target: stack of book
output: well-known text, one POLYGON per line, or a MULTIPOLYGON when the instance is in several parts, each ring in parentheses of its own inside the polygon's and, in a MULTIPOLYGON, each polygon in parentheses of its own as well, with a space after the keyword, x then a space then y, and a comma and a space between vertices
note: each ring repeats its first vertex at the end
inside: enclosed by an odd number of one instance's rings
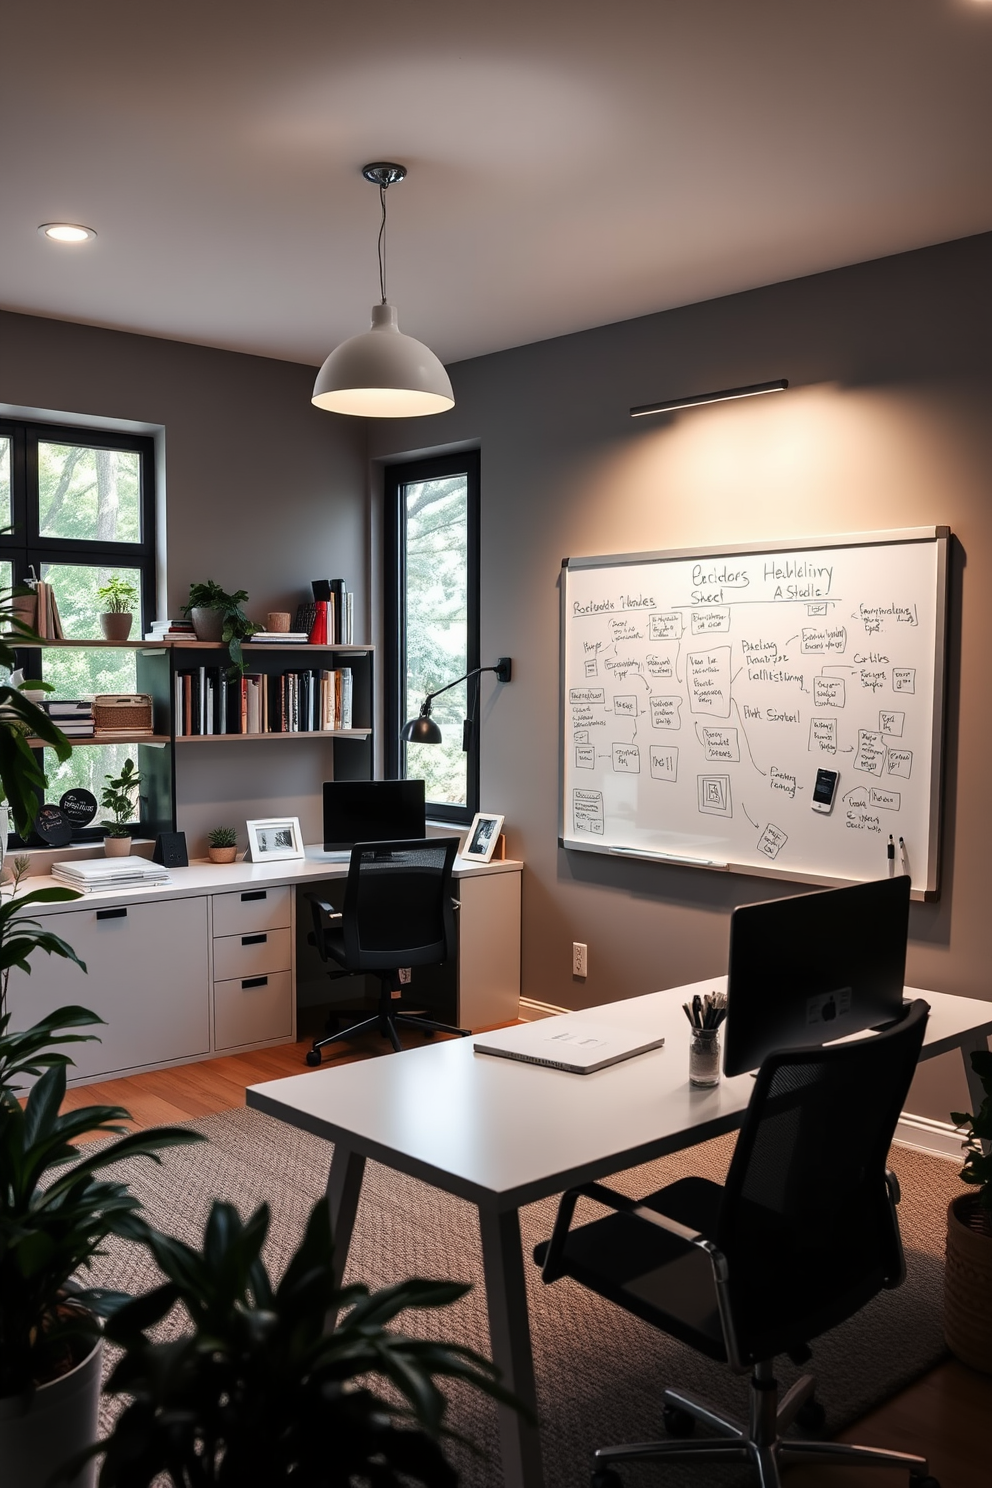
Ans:
POLYGON ((69 738, 81 738, 94 736, 94 726, 93 703, 92 699, 69 700, 54 699, 45 701, 42 705, 53 723, 69 738))
POLYGON ((76 862, 67 861, 54 864, 50 872, 54 878, 82 892, 91 892, 128 887, 154 886, 171 883, 171 876, 165 868, 142 857, 129 856, 115 859, 92 859, 76 862))
POLYGON ((180 736, 191 736, 342 731, 353 728, 353 669, 292 669, 279 674, 251 673, 231 681, 222 668, 200 667, 175 673, 175 707, 176 733, 180 736))
POLYGON ((309 635, 306 631, 275 632, 271 631, 259 631, 248 639, 253 642, 268 644, 277 643, 295 645, 304 645, 308 643, 309 635))
POLYGON ((154 621, 150 629, 145 635, 144 639, 148 641, 161 641, 167 639, 179 639, 196 640, 194 627, 191 621, 182 619, 172 619, 161 621, 154 621))
POLYGON ((343 579, 313 581, 314 601, 299 605, 294 629, 297 633, 305 631, 311 644, 342 645, 354 645, 354 595, 346 590, 343 579))
POLYGON ((60 640, 65 638, 53 587, 45 581, 39 580, 29 585, 34 589, 36 600, 35 632, 40 638, 60 640))

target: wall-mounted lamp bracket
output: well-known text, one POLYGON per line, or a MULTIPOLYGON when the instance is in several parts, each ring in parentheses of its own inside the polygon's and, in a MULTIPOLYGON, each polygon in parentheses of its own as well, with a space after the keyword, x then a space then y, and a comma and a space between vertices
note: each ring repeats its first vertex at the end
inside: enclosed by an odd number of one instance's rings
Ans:
POLYGON ((650 404, 631 407, 629 411, 631 417, 640 417, 718 402, 756 396, 786 390, 789 385, 787 378, 696 395, 690 395, 650 404))

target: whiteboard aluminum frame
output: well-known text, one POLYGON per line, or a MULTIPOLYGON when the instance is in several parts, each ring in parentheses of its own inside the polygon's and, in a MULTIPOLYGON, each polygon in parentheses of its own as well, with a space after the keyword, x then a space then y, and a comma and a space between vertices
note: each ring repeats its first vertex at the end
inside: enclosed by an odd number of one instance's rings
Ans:
POLYGON ((559 719, 558 848, 672 866, 728 872, 827 887, 847 886, 857 880, 764 866, 712 860, 603 845, 566 837, 564 783, 566 732, 565 670, 568 572, 596 568, 634 566, 660 562, 793 551, 935 542, 937 562, 935 605, 934 669, 931 745, 931 784, 925 888, 910 891, 913 900, 932 902, 940 895, 940 854, 942 825, 948 584, 948 545, 952 534, 949 525, 936 525, 874 532, 772 540, 766 542, 659 550, 648 552, 563 558, 559 578, 559 719))

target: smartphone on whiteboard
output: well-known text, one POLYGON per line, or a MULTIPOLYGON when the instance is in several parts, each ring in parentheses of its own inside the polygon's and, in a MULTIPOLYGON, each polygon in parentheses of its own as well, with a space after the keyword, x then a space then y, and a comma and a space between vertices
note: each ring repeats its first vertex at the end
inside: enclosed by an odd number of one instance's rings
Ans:
POLYGON ((813 810, 826 814, 830 813, 835 797, 839 774, 837 770, 821 769, 817 770, 811 803, 813 810))

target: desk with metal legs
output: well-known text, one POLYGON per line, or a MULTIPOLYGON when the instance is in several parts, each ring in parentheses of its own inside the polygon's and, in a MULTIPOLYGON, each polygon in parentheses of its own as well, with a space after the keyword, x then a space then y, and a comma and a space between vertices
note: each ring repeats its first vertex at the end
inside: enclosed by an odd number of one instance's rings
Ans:
MULTIPOLYGON (((666 1046, 595 1073, 581 1076, 475 1053, 472 1039, 457 1039, 373 1060, 282 1079, 248 1088, 247 1105, 335 1143, 327 1189, 339 1275, 343 1275, 367 1157, 473 1202, 479 1213, 492 1355, 507 1385, 534 1409, 536 1400, 518 1212, 522 1205, 695 1144, 739 1127, 754 1084, 746 1074, 707 1090, 690 1088, 687 1077, 688 1029, 681 1004, 695 993, 724 986, 720 978, 589 1009, 590 1019, 666 1035, 666 1046)), ((907 997, 925 996, 932 1009, 922 1058, 959 1048, 964 1058, 974 1101, 983 1098, 966 1056, 972 1048, 985 1047, 992 1028, 992 1004, 907 988, 907 997)), ((539 1431, 502 1406, 498 1416, 506 1488, 542 1488, 539 1431)))

